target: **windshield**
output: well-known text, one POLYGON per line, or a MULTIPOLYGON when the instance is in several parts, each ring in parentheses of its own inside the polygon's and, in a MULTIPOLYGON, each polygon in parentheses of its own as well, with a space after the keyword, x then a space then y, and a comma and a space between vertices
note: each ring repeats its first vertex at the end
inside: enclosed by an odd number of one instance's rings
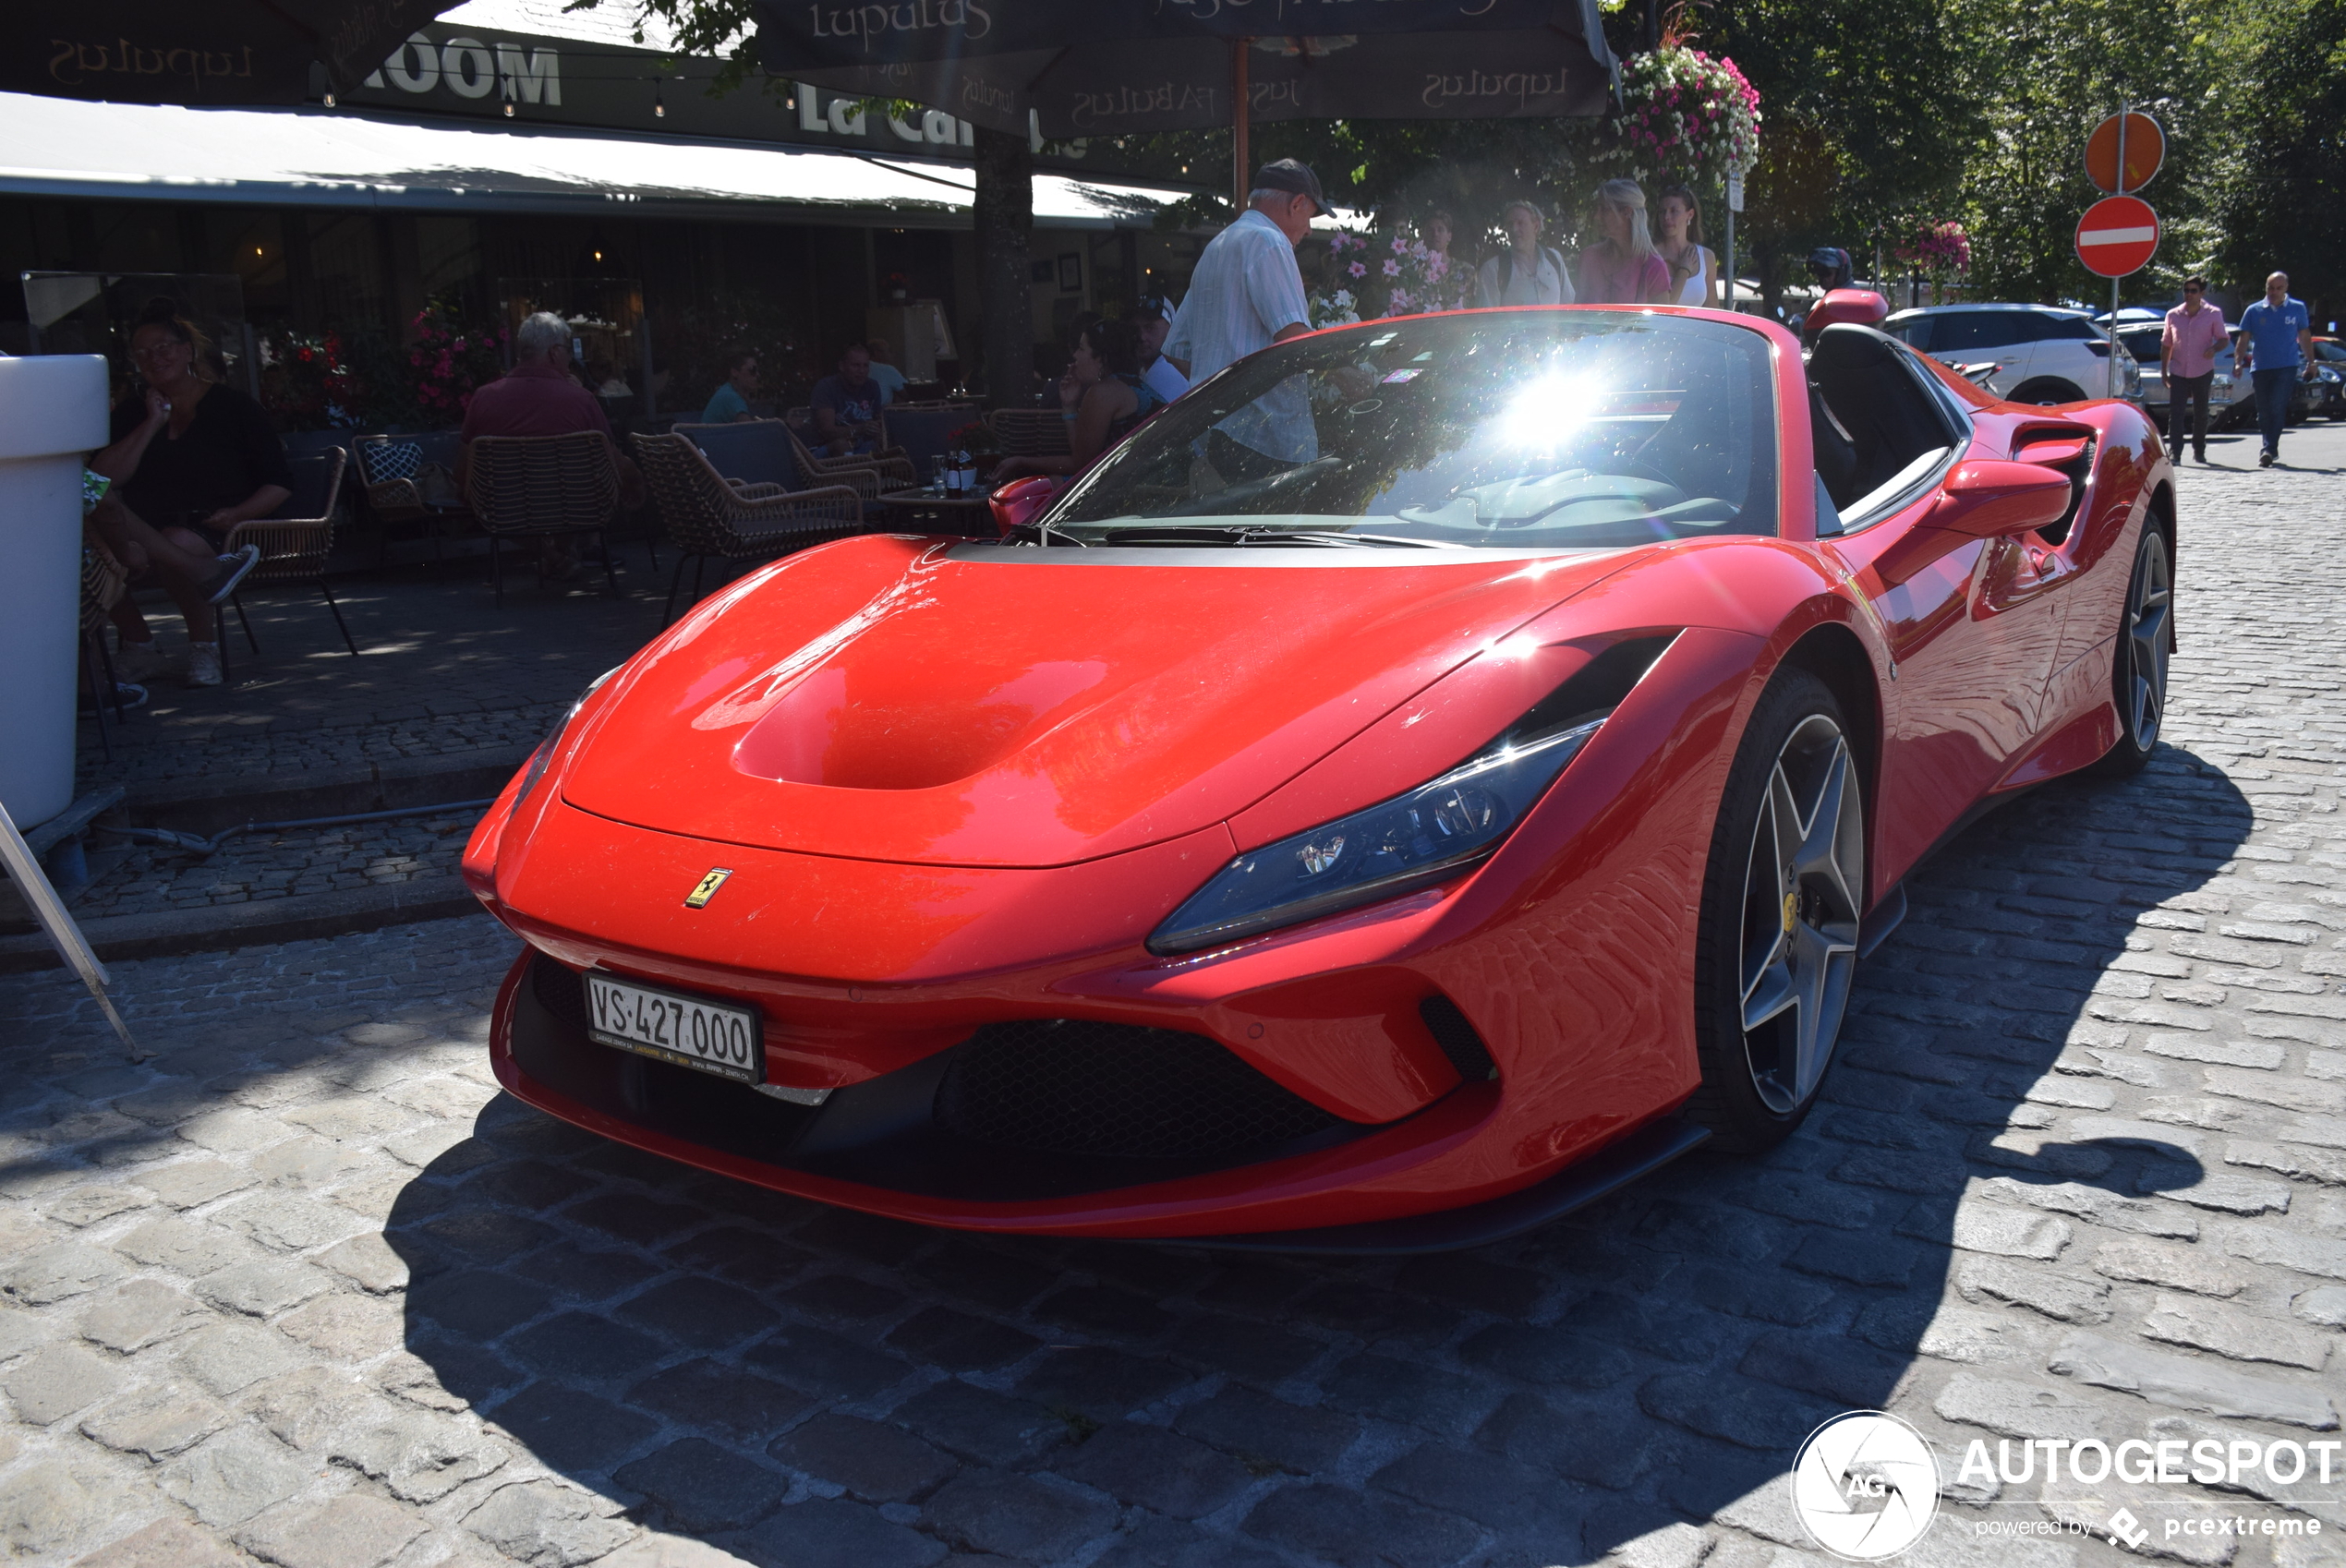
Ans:
POLYGON ((2155 364, 2160 361, 2163 334, 2163 324, 2138 328, 2121 328, 2120 340, 2139 363, 2155 364))
POLYGON ((1759 333, 1722 322, 1627 311, 1551 308, 1388 320, 1273 345, 1199 385, 1094 467, 1047 516, 1046 531, 1079 542, 1300 541, 1511 549, 1614 548, 1667 539, 1775 532, 1775 432, 1769 343, 1759 333))

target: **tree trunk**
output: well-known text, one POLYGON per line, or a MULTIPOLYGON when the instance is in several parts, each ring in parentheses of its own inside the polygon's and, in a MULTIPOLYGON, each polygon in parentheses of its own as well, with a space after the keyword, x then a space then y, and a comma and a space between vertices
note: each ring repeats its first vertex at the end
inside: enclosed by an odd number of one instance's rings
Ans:
POLYGON ((978 246, 982 370, 988 401, 997 406, 1022 406, 1031 400, 1033 368, 1033 296, 1029 272, 1033 218, 1031 144, 1028 136, 979 127, 974 130, 975 181, 973 216, 978 246))

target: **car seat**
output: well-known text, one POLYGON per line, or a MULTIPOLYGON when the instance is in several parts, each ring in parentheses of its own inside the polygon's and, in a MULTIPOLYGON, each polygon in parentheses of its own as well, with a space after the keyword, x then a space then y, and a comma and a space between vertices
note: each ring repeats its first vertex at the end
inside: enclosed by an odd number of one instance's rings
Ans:
MULTIPOLYGON (((1927 452, 1951 445, 1955 439, 1943 414, 1902 359, 1905 350, 1893 339, 1870 328, 1843 323, 1828 326, 1818 337, 1808 363, 1810 380, 1854 448, 1855 468, 1848 483, 1852 499, 1868 495, 1927 452)), ((1820 467, 1837 503, 1844 501, 1820 461, 1820 467)))

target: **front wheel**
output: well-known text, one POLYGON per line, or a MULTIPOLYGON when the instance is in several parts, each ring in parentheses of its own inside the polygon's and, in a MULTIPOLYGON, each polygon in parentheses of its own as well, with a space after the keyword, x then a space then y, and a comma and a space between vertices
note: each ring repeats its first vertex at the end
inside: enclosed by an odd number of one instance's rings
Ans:
POLYGON ((1805 669, 1781 671, 1760 701, 1729 775, 1706 873, 1696 964, 1696 1036, 1702 1081, 1687 1109, 1728 1151, 1750 1152, 1772 1147, 1796 1128, 1813 1104, 1832 1055, 1852 988, 1866 883, 1863 783, 1844 716, 1831 690, 1805 669))
POLYGON ((2162 530, 2147 522, 2141 531, 2113 653, 2112 697, 2120 723, 2121 737, 2094 767, 2102 777, 2128 777, 2141 771, 2154 750, 2161 730, 2168 689, 2172 604, 2171 565, 2162 530))

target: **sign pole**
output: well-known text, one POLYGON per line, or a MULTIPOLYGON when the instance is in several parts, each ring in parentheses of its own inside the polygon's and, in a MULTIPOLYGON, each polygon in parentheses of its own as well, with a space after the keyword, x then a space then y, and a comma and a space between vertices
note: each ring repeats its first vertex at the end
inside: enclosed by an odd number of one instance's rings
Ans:
MULTIPOLYGON (((2121 280, 2115 276, 2111 280, 2111 303, 2108 334, 2110 350, 2107 363, 2106 397, 2115 399, 2118 381, 2117 355, 2121 349, 2118 330, 2121 280)), ((2118 118, 2118 150, 2116 184, 2120 194, 2126 193, 2125 140, 2130 104, 2122 100, 2118 118)))
POLYGON ((1250 144, 1251 93, 1247 51, 1252 40, 1238 39, 1231 43, 1231 70, 1233 99, 1233 147, 1234 215, 1245 213, 1252 172, 1249 163, 1250 144))

